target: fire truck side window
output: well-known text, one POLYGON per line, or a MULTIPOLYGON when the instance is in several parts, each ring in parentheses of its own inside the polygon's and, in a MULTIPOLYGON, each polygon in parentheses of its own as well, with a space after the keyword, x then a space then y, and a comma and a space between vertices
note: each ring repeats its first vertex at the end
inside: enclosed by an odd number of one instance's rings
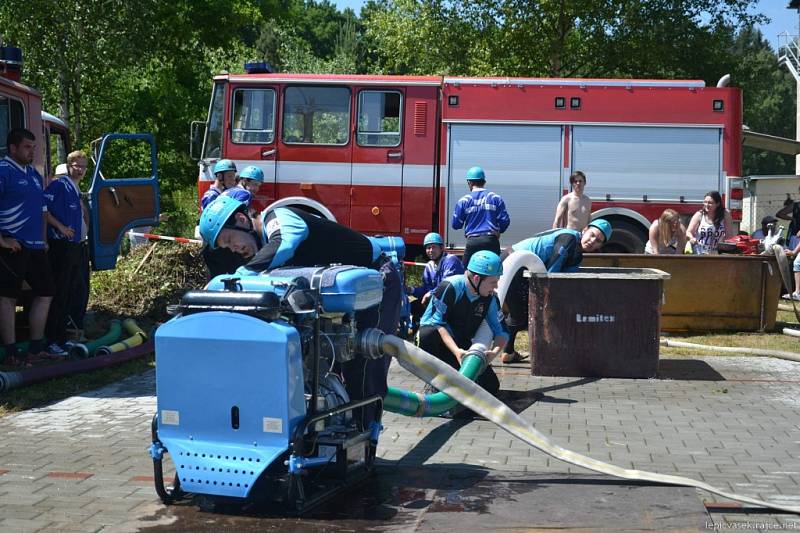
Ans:
POLYGON ((219 158, 221 153, 221 147, 223 131, 224 97, 224 85, 218 82, 214 87, 210 107, 203 154, 203 158, 219 158))
POLYGON ((401 111, 402 95, 396 91, 360 91, 359 96, 357 143, 362 146, 398 146, 400 142, 401 120, 401 111))
POLYGON ((233 96, 233 120, 232 139, 233 143, 268 144, 274 142, 275 91, 271 89, 236 89, 233 96))
POLYGON ((282 139, 284 143, 344 145, 349 142, 350 107, 350 89, 342 87, 295 86, 286 88, 284 102, 282 139))
POLYGON ((24 113, 24 109, 23 105, 20 101, 0 95, 0 157, 4 157, 7 153, 6 141, 8 133, 11 129, 25 127, 24 113))

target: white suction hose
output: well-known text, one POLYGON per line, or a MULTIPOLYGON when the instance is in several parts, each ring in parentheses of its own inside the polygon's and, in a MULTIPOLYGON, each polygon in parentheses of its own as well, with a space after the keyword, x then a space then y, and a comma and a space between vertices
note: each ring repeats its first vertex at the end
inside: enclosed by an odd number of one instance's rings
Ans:
POLYGON ((508 256, 503 262, 503 273, 500 278, 496 292, 501 305, 504 303, 506 295, 512 280, 517 272, 522 268, 527 268, 529 271, 537 273, 544 273, 548 271, 540 258, 531 252, 525 251, 515 251, 508 256))

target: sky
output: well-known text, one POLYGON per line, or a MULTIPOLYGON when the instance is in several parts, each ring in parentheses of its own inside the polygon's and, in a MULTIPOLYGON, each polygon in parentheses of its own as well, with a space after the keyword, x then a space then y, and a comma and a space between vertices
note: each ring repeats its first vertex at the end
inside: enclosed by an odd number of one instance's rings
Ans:
MULTIPOLYGON (((798 15, 796 10, 790 10, 786 8, 790 0, 759 0, 754 11, 767 15, 771 19, 770 23, 759 27, 766 38, 776 50, 779 44, 778 34, 785 31, 792 35, 798 35, 798 15)), ((348 7, 359 13, 366 0, 332 0, 338 9, 342 10, 348 7)))

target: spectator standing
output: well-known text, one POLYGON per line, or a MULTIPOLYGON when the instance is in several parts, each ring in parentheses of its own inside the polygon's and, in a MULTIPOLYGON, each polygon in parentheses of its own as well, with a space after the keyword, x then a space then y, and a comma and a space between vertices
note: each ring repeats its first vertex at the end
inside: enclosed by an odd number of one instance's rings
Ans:
POLYGON ((591 200, 584 192, 586 184, 586 177, 584 173, 580 171, 576 171, 569 178, 572 190, 567 194, 562 197, 558 204, 552 229, 563 228, 572 229, 578 231, 582 231, 588 226, 591 216, 591 208, 592 204, 591 200))
POLYGON ((47 235, 49 248, 48 254, 55 287, 55 292, 46 324, 46 335, 50 344, 47 351, 52 354, 66 356, 67 326, 67 315, 74 299, 83 297, 82 291, 76 291, 82 284, 83 237, 85 224, 79 186, 80 181, 86 173, 88 158, 83 151, 76 151, 69 154, 67 160, 67 174, 51 182, 45 191, 47 206, 46 218, 48 225, 47 235))
POLYGON ((794 202, 788 192, 787 197, 784 202, 784 207, 775 214, 776 218, 784 220, 789 220, 790 222, 787 234, 788 243, 788 247, 792 249, 795 248, 800 240, 800 202, 794 202))
POLYGON ((51 269, 46 250, 46 224, 45 217, 47 209, 42 185, 43 179, 31 164, 36 148, 36 139, 33 133, 26 129, 16 128, 8 132, 7 143, 8 154, 0 163, 0 337, 5 347, 7 358, 13 364, 30 364, 38 359, 52 358, 47 352, 44 331, 50 304, 55 291, 51 269), (23 281, 27 282, 34 294, 30 309, 30 344, 26 355, 19 354, 15 343, 16 339, 15 326, 16 303, 21 293, 23 281))
POLYGON ((457 203, 453 212, 451 224, 453 229, 465 229, 466 247, 462 262, 466 267, 473 253, 482 250, 492 251, 498 256, 500 252, 500 234, 506 231, 510 224, 510 218, 503 200, 500 196, 485 189, 486 180, 485 171, 481 167, 475 166, 466 171, 466 180, 470 192, 462 197, 457 203))
POLYGON ((695 254, 718 254, 718 244, 733 235, 733 224, 731 215, 723 205, 720 193, 716 191, 710 191, 704 196, 703 208, 694 214, 689 224, 687 236, 695 254))

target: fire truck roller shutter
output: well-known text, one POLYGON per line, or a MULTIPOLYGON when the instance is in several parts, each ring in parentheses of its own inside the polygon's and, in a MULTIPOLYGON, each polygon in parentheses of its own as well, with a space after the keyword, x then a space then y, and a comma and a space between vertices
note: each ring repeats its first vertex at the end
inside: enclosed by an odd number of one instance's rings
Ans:
POLYGON ((689 202, 701 202, 707 190, 722 190, 721 151, 721 130, 716 127, 678 127, 617 125, 613 126, 589 126, 575 125, 572 130, 571 171, 582 170, 587 176, 586 194, 595 202, 603 202, 608 194, 613 201, 641 201, 646 194, 649 201, 665 200, 679 202, 682 195, 689 202))
POLYGON ((449 125, 448 155, 447 232, 446 242, 461 247, 465 246, 464 230, 451 230, 449 222, 455 205, 462 196, 468 192, 464 178, 469 168, 476 166, 483 168, 487 179, 486 188, 500 195, 503 199, 511 219, 510 227, 501 236, 501 244, 509 245, 551 227, 555 207, 560 197, 560 179, 562 168, 562 126, 556 125, 501 124, 469 124, 459 123, 449 125))

